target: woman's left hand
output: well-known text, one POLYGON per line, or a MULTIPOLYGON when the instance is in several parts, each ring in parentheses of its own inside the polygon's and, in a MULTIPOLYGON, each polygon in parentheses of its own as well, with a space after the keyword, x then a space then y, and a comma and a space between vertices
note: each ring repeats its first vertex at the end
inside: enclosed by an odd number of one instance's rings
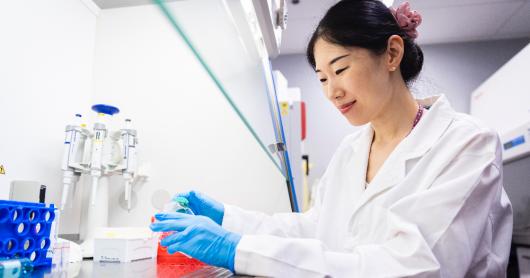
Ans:
POLYGON ((232 232, 228 232, 208 217, 175 212, 173 213, 161 213, 154 215, 158 221, 151 224, 150 229, 156 232, 175 232, 162 240, 161 245, 166 246, 169 253, 182 252, 208 264, 221 267, 227 268, 234 272, 234 263, 236 247, 240 240, 241 236, 232 232))

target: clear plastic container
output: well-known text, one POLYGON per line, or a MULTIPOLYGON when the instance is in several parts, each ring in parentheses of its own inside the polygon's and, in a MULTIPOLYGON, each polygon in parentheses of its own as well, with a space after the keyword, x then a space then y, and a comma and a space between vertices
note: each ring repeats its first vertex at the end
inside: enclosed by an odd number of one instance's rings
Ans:
MULTIPOLYGON (((167 253, 167 248, 160 245, 160 241, 164 238, 174 233, 175 232, 163 232, 159 234, 159 238, 158 255, 159 261, 163 257, 165 261, 174 262, 178 262, 187 261, 193 262, 196 261, 189 256, 183 253, 178 252, 178 253, 171 255, 167 253)), ((164 205, 164 212, 177 212, 184 213, 192 215, 195 215, 193 211, 189 207, 189 201, 184 197, 176 197, 168 203, 164 205)))
POLYGON ((182 197, 177 197, 168 203, 164 205, 164 212, 177 212, 189 214, 194 215, 194 213, 189 207, 189 202, 186 198, 182 197))

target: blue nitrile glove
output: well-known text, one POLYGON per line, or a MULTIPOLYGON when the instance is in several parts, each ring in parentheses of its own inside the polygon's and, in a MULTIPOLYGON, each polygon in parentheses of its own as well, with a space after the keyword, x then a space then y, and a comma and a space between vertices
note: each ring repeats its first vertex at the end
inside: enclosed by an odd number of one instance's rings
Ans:
POLYGON ((222 225, 224 214, 224 206, 222 203, 218 202, 207 196, 198 192, 192 190, 186 193, 181 193, 176 195, 173 199, 174 201, 178 197, 182 197, 186 198, 189 202, 189 208, 197 215, 207 216, 215 222, 220 225, 222 225))
POLYGON ((207 217, 175 212, 173 213, 161 213, 154 215, 158 221, 151 224, 150 228, 155 232, 167 232, 174 231, 174 233, 163 239, 160 244, 169 248, 166 250, 171 254, 178 252, 182 252, 208 264, 221 267, 226 268, 234 272, 234 263, 236 248, 241 238, 238 234, 227 231, 207 217))

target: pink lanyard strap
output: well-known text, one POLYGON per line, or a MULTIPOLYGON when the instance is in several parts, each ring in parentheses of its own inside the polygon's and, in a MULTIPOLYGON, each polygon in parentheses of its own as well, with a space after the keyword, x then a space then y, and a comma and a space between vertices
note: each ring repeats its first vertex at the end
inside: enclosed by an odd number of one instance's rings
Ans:
POLYGON ((423 112, 424 110, 422 105, 420 104, 419 103, 418 108, 419 106, 418 111, 416 115, 415 120, 414 120, 412 129, 417 125, 421 118, 423 114, 423 112))

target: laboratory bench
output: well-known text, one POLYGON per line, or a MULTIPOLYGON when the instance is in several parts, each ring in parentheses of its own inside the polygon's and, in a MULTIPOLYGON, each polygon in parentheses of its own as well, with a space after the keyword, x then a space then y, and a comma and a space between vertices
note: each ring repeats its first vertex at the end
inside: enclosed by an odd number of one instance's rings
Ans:
POLYGON ((145 278, 158 277, 158 278, 189 277, 245 277, 249 276, 243 276, 235 275, 227 269, 205 265, 201 266, 195 265, 183 265, 157 264, 156 258, 155 259, 141 260, 129 263, 112 263, 96 262, 92 260, 84 260, 81 262, 71 263, 66 267, 62 269, 37 269, 32 273, 31 277, 52 277, 71 278, 75 277, 83 278, 87 277, 108 278, 145 278))

